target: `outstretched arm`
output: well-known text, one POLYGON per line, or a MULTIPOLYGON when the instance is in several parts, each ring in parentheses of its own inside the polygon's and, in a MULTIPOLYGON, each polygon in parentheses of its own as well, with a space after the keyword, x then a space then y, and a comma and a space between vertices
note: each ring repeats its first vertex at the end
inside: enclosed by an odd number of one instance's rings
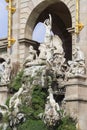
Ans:
POLYGON ((50 13, 49 16, 50 24, 52 27, 52 17, 50 13))

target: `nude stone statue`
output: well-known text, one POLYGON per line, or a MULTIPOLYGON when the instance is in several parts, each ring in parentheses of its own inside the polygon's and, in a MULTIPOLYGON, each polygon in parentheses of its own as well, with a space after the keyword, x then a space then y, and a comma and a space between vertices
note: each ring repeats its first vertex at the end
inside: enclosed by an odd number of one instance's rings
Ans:
POLYGON ((49 126, 55 126, 56 123, 60 120, 60 116, 59 112, 60 108, 59 109, 59 104, 57 103, 56 102, 53 96, 53 91, 50 85, 48 91, 49 92, 49 96, 47 98, 47 102, 45 106, 44 119, 43 119, 45 124, 47 124, 49 126))
POLYGON ((34 50, 33 46, 31 46, 29 47, 29 51, 28 55, 25 60, 24 65, 25 66, 32 66, 30 65, 34 64, 34 62, 37 56, 36 50, 34 50))
POLYGON ((73 60, 76 61, 85 61, 84 55, 79 46, 76 46, 73 51, 73 60))
POLYGON ((49 14, 49 18, 44 21, 44 23, 46 30, 44 42, 47 43, 49 43, 51 40, 51 36, 52 24, 52 19, 51 14, 49 14))
POLYGON ((9 82, 10 82, 10 78, 11 70, 10 59, 7 59, 7 61, 3 62, 2 65, 3 68, 1 78, 1 83, 4 84, 5 82, 5 84, 9 82))
POLYGON ((70 65, 69 74, 68 72, 69 76, 83 75, 85 75, 86 71, 85 60, 83 52, 82 52, 78 46, 75 46, 72 53, 73 60, 72 61, 68 61, 69 67, 70 65))

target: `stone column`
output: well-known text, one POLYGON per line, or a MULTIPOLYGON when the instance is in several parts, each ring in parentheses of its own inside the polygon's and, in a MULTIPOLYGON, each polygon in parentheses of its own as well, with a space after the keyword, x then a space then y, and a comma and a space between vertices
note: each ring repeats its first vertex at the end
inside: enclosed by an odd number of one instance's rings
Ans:
POLYGON ((11 52, 10 57, 11 55, 11 62, 14 63, 18 62, 19 60, 19 45, 18 41, 19 37, 20 23, 20 16, 19 18, 20 14, 20 0, 13 0, 13 2, 12 2, 14 7, 16 8, 16 12, 12 15, 12 37, 16 40, 14 44, 12 45, 11 52))
POLYGON ((70 78, 66 85, 66 92, 65 96, 66 104, 66 110, 69 115, 75 119, 76 118, 77 118, 78 124, 78 130, 87 130, 87 86, 86 77, 84 76, 78 76, 70 78))
POLYGON ((84 27, 80 33, 77 38, 77 45, 79 45, 81 49, 84 53, 85 57, 86 65, 87 68, 87 5, 86 7, 87 3, 87 0, 79 0, 79 20, 84 26, 84 27))

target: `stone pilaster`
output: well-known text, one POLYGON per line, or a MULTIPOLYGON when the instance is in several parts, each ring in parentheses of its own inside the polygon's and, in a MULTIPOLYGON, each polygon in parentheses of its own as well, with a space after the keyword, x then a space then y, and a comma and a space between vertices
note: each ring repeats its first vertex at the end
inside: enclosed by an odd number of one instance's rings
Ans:
POLYGON ((75 119, 76 118, 77 118, 78 124, 77 128, 78 127, 79 127, 78 130, 87 130, 87 86, 86 77, 84 76, 78 76, 70 78, 66 85, 66 92, 65 96, 66 104, 66 110, 69 115, 75 119))

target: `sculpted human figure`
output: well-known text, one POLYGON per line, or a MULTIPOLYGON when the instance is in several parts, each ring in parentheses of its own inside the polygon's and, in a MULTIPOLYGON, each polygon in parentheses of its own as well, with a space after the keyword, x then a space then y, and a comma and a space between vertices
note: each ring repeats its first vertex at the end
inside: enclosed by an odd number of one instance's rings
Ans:
POLYGON ((51 40, 51 36, 52 24, 52 19, 51 14, 49 14, 49 18, 44 21, 44 24, 46 28, 45 38, 44 41, 45 43, 49 43, 51 40))
POLYGON ((60 118, 60 116, 58 112, 59 112, 60 108, 59 109, 59 104, 57 103, 56 102, 53 96, 53 91, 51 87, 51 85, 48 90, 49 94, 49 96, 47 98, 47 102, 45 106, 44 119, 44 123, 45 123, 49 126, 55 126, 55 125, 58 121, 60 118))
POLYGON ((8 83, 10 81, 10 77, 11 71, 10 59, 6 59, 8 60, 2 63, 3 69, 2 77, 1 78, 1 82, 4 83, 8 83))
POLYGON ((55 110, 59 111, 60 110, 58 102, 57 104, 53 96, 53 91, 51 87, 50 86, 48 90, 49 94, 49 97, 48 98, 51 105, 55 110))
POLYGON ((30 46, 29 49, 28 57, 25 59, 30 62, 34 60, 35 58, 36 60, 36 52, 33 48, 33 46, 30 46))
POLYGON ((4 68, 5 70, 3 63, 1 63, 0 66, 0 83, 1 81, 3 76, 4 68))
POLYGON ((15 115, 19 110, 19 106, 21 102, 20 98, 18 97, 22 94, 23 90, 23 87, 21 87, 18 92, 16 92, 12 98, 10 100, 9 104, 9 108, 13 108, 15 112, 15 115))
POLYGON ((69 67, 70 65, 69 74, 70 76, 83 75, 86 73, 86 69, 85 62, 84 54, 83 53, 78 46, 76 46, 73 51, 72 53, 73 59, 72 61, 68 61, 69 67))
POLYGON ((36 58, 37 56, 36 50, 34 50, 33 46, 30 46, 29 49, 28 55, 26 59, 25 58, 24 66, 28 66, 32 64, 32 61, 33 63, 36 58))
POLYGON ((1 74, 4 70, 4 67, 2 62, 0 65, 0 72, 1 74))
MULTIPOLYGON (((47 61, 48 61, 54 57, 54 55, 59 55, 60 57, 60 55, 64 57, 64 51, 62 45, 63 44, 61 38, 60 40, 59 36, 55 35, 52 37, 50 44, 49 42, 49 46, 47 46, 47 61)), ((62 62, 61 59, 60 62, 62 62)), ((59 59, 59 58, 58 57, 58 59, 59 59)), ((58 60, 57 59, 57 61, 58 61, 58 60)))
POLYGON ((45 44, 41 44, 39 48, 40 54, 39 53, 39 58, 43 60, 46 60, 46 48, 45 44))
POLYGON ((63 42, 62 41, 59 37, 60 36, 54 35, 52 41, 52 46, 55 48, 54 53, 59 53, 57 54, 63 55, 64 53, 63 47, 62 46, 63 42))
POLYGON ((80 47, 76 46, 73 51, 73 60, 78 62, 81 61, 85 61, 84 54, 83 53, 80 49, 80 47))

